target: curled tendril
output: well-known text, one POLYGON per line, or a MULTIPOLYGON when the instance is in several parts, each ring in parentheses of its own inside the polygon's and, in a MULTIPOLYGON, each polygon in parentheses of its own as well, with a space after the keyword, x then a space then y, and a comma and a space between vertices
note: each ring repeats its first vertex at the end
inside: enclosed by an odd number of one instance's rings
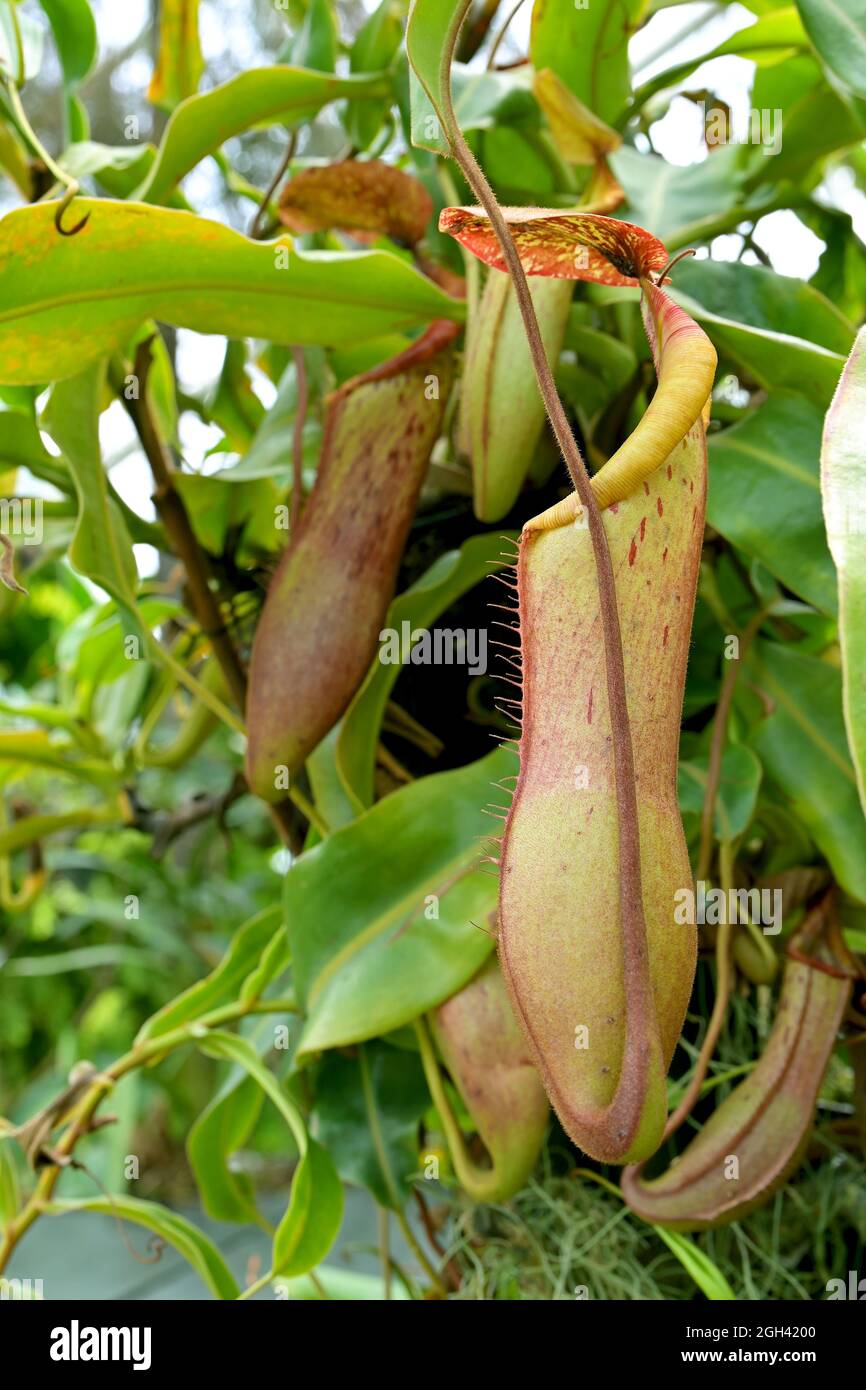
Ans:
POLYGON ((74 236, 81 232, 90 219, 91 214, 89 212, 77 223, 73 227, 63 227, 63 218, 70 205, 79 192, 79 187, 78 183, 72 183, 58 204, 55 214, 54 222, 56 230, 61 236, 68 237, 74 236))
POLYGON ((671 259, 663 270, 654 277, 654 283, 659 287, 664 285, 672 269, 682 260, 688 257, 694 256, 696 252, 694 248, 689 248, 683 250, 671 259))

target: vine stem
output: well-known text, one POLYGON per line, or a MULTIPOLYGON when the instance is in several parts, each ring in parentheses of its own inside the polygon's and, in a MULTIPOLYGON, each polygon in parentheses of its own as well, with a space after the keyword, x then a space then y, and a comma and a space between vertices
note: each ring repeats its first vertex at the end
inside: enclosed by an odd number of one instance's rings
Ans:
MULTIPOLYGON (((709 1024, 695 1066, 691 1080, 683 1097, 669 1118, 662 1139, 668 1139, 681 1125, 689 1115, 700 1093, 726 1016, 732 981, 731 956, 732 922, 726 909, 724 921, 719 924, 716 941, 716 994, 709 1024)), ((733 886, 733 852, 731 842, 725 839, 720 846, 720 880, 726 904, 731 904, 732 898, 730 890, 733 886)))
POLYGON ((421 1246, 406 1217, 387 1154, 379 1120, 366 1050, 362 1045, 359 1050, 359 1064, 363 1097, 372 1141, 382 1176, 390 1198, 397 1223, 408 1246, 438 1294, 444 1296, 445 1290, 439 1275, 421 1246))
MULTIPOLYGON (((65 171, 53 158, 36 135, 25 110, 16 81, 9 74, 0 74, 7 91, 11 107, 24 138, 34 154, 46 167, 58 185, 66 190, 55 215, 55 224, 59 232, 65 236, 74 235, 84 227, 89 219, 89 213, 74 228, 67 230, 62 227, 62 217, 72 200, 80 191, 80 183, 65 171)), ((14 3, 10 8, 19 46, 21 41, 14 3)), ((23 53, 19 59, 23 63, 23 53)))
POLYGON ((526 0, 516 0, 494 38, 487 60, 487 71, 493 70, 498 51, 506 36, 512 22, 526 0))
MULTIPOLYGON (((148 1064, 157 1062, 179 1047, 193 1043, 208 1029, 236 1021, 250 1014, 298 1012, 297 1000, 290 997, 270 1000, 236 1001, 155 1038, 148 1039, 133 1048, 96 1076, 81 1098, 69 1127, 54 1147, 53 1153, 62 1159, 71 1155, 80 1139, 89 1132, 96 1110, 118 1080, 130 1072, 148 1064)), ((62 1164, 48 1164, 41 1171, 33 1192, 20 1212, 6 1226, 0 1246, 0 1274, 23 1236, 48 1205, 62 1170, 62 1164)))
POLYGON ((773 606, 769 604, 761 607, 738 638, 739 644, 737 657, 731 659, 722 681, 711 740, 705 794, 702 810, 699 849, 696 873, 697 883, 707 878, 712 858, 714 815, 721 779, 722 762, 731 707, 741 664, 773 606))
POLYGON ((631 1136, 636 1132, 643 1106, 648 1053, 637 1019, 653 1015, 642 891, 639 826, 633 745, 627 704, 624 658, 613 568, 605 528, 580 451, 567 420, 546 354, 525 273, 507 223, 492 189, 462 135, 453 106, 450 83, 450 55, 445 55, 441 72, 442 112, 450 149, 469 186, 490 220, 513 284, 543 402, 581 504, 586 512, 597 575, 615 775, 618 834, 620 919, 623 941, 623 961, 626 995, 632 994, 636 1008, 630 1012, 619 1084, 608 1111, 631 1136))

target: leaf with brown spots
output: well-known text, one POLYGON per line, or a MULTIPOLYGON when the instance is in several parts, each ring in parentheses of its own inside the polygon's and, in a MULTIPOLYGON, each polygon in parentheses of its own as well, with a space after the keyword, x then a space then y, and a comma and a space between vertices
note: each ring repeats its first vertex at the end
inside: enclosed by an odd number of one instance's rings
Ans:
POLYGON ((304 169, 285 185, 280 198, 280 220, 292 231, 300 234, 321 230, 336 229, 350 233, 357 241, 371 240, 384 234, 399 242, 414 246, 423 236, 433 212, 432 200, 423 185, 414 177, 380 161, 347 160, 331 165, 304 169))

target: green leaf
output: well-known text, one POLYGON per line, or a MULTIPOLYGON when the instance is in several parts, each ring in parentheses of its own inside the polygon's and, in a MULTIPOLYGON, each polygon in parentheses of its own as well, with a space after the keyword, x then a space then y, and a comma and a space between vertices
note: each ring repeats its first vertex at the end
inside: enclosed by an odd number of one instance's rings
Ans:
MULTIPOLYGON (((28 80, 38 75, 41 67, 44 47, 43 29, 31 14, 19 13, 18 22, 21 35, 24 60, 24 79, 28 80)), ((0 6, 0 65, 17 80, 19 79, 17 45, 8 2, 0 6)))
POLYGON ((95 21, 88 0, 39 0, 49 20, 57 47, 65 84, 69 88, 76 86, 90 71, 97 57, 98 41, 95 21))
POLYGON ((224 1300, 236 1299, 241 1291, 219 1252, 210 1240, 183 1216, 157 1203, 136 1198, 121 1193, 77 1199, 54 1200, 44 1208, 50 1215, 62 1215, 77 1212, 95 1212, 143 1226, 176 1249, 196 1271, 217 1299, 224 1300))
POLYGON ((702 225, 707 222, 714 223, 717 218, 738 204, 745 175, 741 148, 733 145, 715 150, 710 158, 697 165, 676 166, 652 154, 645 154, 625 145, 609 156, 609 164, 627 196, 627 207, 621 214, 659 238, 671 250, 693 245, 702 239, 702 225))
POLYGON ((653 1229, 674 1254, 707 1298, 713 1301, 737 1300, 735 1294, 722 1272, 712 1259, 699 1248, 689 1236, 654 1224, 653 1229))
POLYGON ((234 1034, 211 1032, 197 1042, 200 1049, 210 1056, 229 1061, 244 1068, 277 1108, 291 1129, 298 1147, 300 1159, 293 1176, 289 1205, 274 1235, 272 1271, 274 1275, 292 1276, 304 1273, 318 1264, 327 1255, 338 1233, 343 1213, 343 1189, 332 1160, 327 1151, 309 1135, 302 1116, 274 1075, 267 1069, 251 1045, 234 1034))
MULTIPOLYGON (((319 813, 331 832, 353 822, 361 808, 348 793, 337 767, 337 747, 342 726, 342 721, 334 726, 307 759, 306 768, 313 793, 314 802, 319 813)), ((311 826, 309 844, 317 843, 323 837, 311 826)))
POLYGON ((860 97, 866 97, 866 0, 796 0, 803 24, 816 50, 829 69, 842 85, 860 97))
POLYGON ((331 1154, 343 1181, 366 1187, 382 1207, 401 1210, 411 1191, 411 1178, 418 1168, 417 1134, 419 1121, 429 1106, 429 1094, 418 1054, 379 1043, 372 1043, 360 1049, 357 1059, 335 1052, 327 1053, 316 1080, 315 1120, 318 1136, 331 1154))
MULTIPOLYGON (((283 491, 291 485, 293 472, 293 435, 298 403, 298 385, 296 368, 293 360, 286 367, 279 381, 275 399, 257 427, 241 462, 223 475, 228 481, 249 482, 260 479, 271 479, 283 491)), ((322 441, 322 425, 314 410, 308 409, 303 428, 303 460, 305 469, 314 469, 319 459, 322 441)), ((311 401, 323 396, 324 354, 315 349, 305 354, 308 391, 311 401)))
POLYGON ((463 320, 465 308, 400 258, 383 251, 343 252, 300 252, 286 239, 270 244, 255 243, 229 229, 187 213, 111 201, 79 199, 75 205, 79 216, 90 210, 91 220, 81 234, 67 240, 56 235, 52 204, 17 209, 0 221, 0 266, 4 271, 0 293, 0 382, 37 383, 69 376, 126 342, 142 321, 151 318, 205 333, 220 333, 235 338, 258 336, 274 342, 328 344, 377 335, 437 318, 463 320))
POLYGON ((719 350, 741 367, 764 389, 799 391, 825 410, 844 362, 844 352, 832 351, 804 337, 792 336, 772 328, 736 321, 732 318, 706 309, 689 295, 675 289, 670 296, 693 318, 700 323, 719 350))
POLYGON ((40 436, 35 420, 19 411, 0 411, 0 467, 26 467, 43 477, 42 469, 47 467, 50 473, 56 468, 62 480, 63 468, 48 452, 40 436))
MULTIPOLYGON (((761 764, 751 749, 743 745, 728 744, 724 750, 718 796, 715 809, 714 832, 717 839, 729 842, 746 832, 754 815, 762 774, 761 764)), ((707 782, 708 756, 698 756, 679 761, 678 796, 681 813, 701 817, 707 782)))
POLYGON ((248 70, 220 86, 182 102, 168 122, 153 169, 138 195, 144 202, 163 203, 181 179, 204 158, 222 147, 227 140, 255 126, 270 124, 296 125, 308 120, 330 101, 345 97, 355 100, 387 98, 390 94, 390 80, 383 74, 343 77, 287 66, 275 66, 248 70))
MULTIPOLYGON (((360 1273, 356 1271, 326 1266, 322 1266, 317 1270, 315 1283, 309 1276, 301 1276, 291 1279, 277 1279, 274 1286, 289 1301, 319 1301, 324 1297, 336 1301, 384 1301, 386 1296, 384 1282, 380 1276, 360 1273)), ((398 1301, 410 1300, 411 1296, 401 1282, 394 1280, 390 1292, 390 1299, 398 1301)))
POLYGON ((0 169, 7 174, 26 201, 30 201, 34 193, 32 172, 30 167, 27 149, 14 130, 0 119, 0 169))
POLYGON ((492 947, 487 920, 496 903, 497 881, 479 866, 481 838, 490 834, 489 817, 483 814, 495 782, 514 771, 514 757, 505 749, 498 749, 482 760, 451 772, 428 776, 390 795, 358 819, 303 855, 285 878, 285 908, 292 946, 296 988, 308 1015, 297 1056, 368 1039, 400 1027, 455 993, 474 975, 492 947))
POLYGON ((21 1196, 17 1170, 11 1146, 3 1140, 2 1129, 0 1129, 0 1230, 4 1230, 10 1220, 17 1215, 21 1202, 21 1196))
POLYGON ((706 311, 741 324, 814 343, 836 354, 847 355, 854 337, 854 326, 836 306, 818 290, 799 279, 781 275, 768 268, 707 259, 680 262, 675 273, 675 291, 687 295, 706 311))
POLYGON ((136 1037, 136 1044, 161 1036, 237 999, 245 979, 256 966, 274 935, 281 931, 281 910, 278 904, 265 909, 245 923, 235 932, 223 958, 213 972, 184 991, 145 1022, 136 1037))
POLYGON ((194 1123, 187 1139, 187 1154, 205 1210, 210 1217, 218 1220, 258 1224, 260 1220, 251 1180, 247 1174, 233 1171, 228 1160, 247 1140, 258 1118, 263 1100, 262 1089, 253 1078, 242 1071, 229 1079, 194 1123))
POLYGON ((752 109, 784 112, 781 130, 775 129, 775 153, 769 158, 760 148, 752 152, 747 188, 756 188, 763 184, 778 184, 784 180, 801 180, 809 185, 817 181, 820 171, 814 167, 829 154, 861 143, 866 133, 866 111, 858 98, 844 97, 830 88, 822 78, 818 65, 804 55, 774 67, 758 70, 752 92, 752 109), (783 95, 777 95, 781 83, 783 95))
POLYGON ((628 39, 637 26, 645 0, 594 0, 588 5, 576 7, 573 0, 534 0, 529 56, 535 70, 552 69, 578 99, 603 120, 611 121, 622 112, 630 93, 628 39))
POLYGON ((309 0, 305 17, 291 48, 291 62, 298 67, 331 73, 335 71, 339 40, 336 18, 331 0, 309 0))
MULTIPOLYGON (((107 794, 119 791, 123 775, 109 763, 93 758, 82 757, 80 746, 74 743, 59 743, 42 730, 17 730, 13 732, 0 731, 0 763, 45 768, 77 778, 100 788, 107 794)), ((3 702, 0 706, 3 712, 11 712, 10 707, 3 702)))
MULTIPOLYGON (((350 50, 350 70, 352 74, 379 72, 389 67, 400 48, 402 37, 402 27, 393 0, 382 1, 360 28, 350 50)), ((364 151, 378 134, 389 108, 387 102, 351 102, 347 104, 344 120, 347 135, 352 144, 364 151)))
POLYGON ((775 393, 738 423, 709 439, 708 522, 745 553, 761 561, 769 571, 802 598, 829 614, 836 613, 836 577, 826 539, 821 511, 819 456, 822 420, 821 411, 800 395, 775 393))
POLYGON ((745 57, 755 62, 766 60, 778 62, 800 49, 808 48, 808 38, 793 4, 763 16, 746 28, 740 30, 710 50, 664 70, 635 89, 633 103, 637 108, 659 91, 677 85, 703 63, 729 55, 745 57))
POLYGON ((129 196, 141 182, 153 164, 156 152, 154 146, 147 144, 136 144, 121 146, 110 146, 88 140, 83 140, 68 145, 59 161, 63 169, 73 177, 80 180, 86 177, 95 177, 112 196, 120 198, 129 196))
POLYGON ((107 476, 103 467, 99 439, 99 418, 105 383, 105 361, 97 361, 79 374, 59 383, 53 388, 45 414, 45 426, 66 458, 74 480, 79 501, 78 523, 68 554, 74 568, 100 586, 114 599, 132 627, 139 627, 136 614, 138 575, 131 543, 120 511, 109 495, 107 476))
POLYGON ((855 768, 862 808, 866 814, 866 546, 863 539, 866 532, 866 329, 861 329, 826 418, 821 455, 821 481, 827 537, 839 578, 839 637, 842 654, 844 715, 850 751, 855 768))
POLYGON ((770 700, 772 712, 752 730, 749 740, 761 760, 765 773, 784 795, 785 800, 827 859, 839 884, 858 901, 866 901, 866 829, 848 751, 842 712, 841 673, 827 662, 772 642, 755 642, 746 661, 749 682, 770 700))
MULTIPOLYGON (((531 126, 539 124, 539 110, 532 93, 531 76, 528 71, 502 72, 480 70, 455 62, 451 69, 452 98, 457 123, 464 134, 477 130, 486 130, 494 137, 498 131, 507 137, 513 133, 505 128, 506 123, 531 126)), ((413 71, 410 84, 411 128, 413 145, 447 155, 447 147, 441 132, 441 123, 429 98, 413 71)))
POLYGON ((193 95, 197 90, 204 68, 199 35, 199 0, 160 0, 159 19, 159 46, 157 62, 148 91, 149 100, 157 106, 172 110, 184 99, 193 95))
MULTIPOLYGON (((466 540, 459 551, 448 551, 441 555, 424 575, 391 603, 385 626, 402 634, 404 622, 410 624, 410 632, 426 628, 459 598, 487 575, 511 562, 501 558, 502 534, 492 532, 466 540)), ((355 696, 341 724, 336 747, 337 767, 347 793, 359 812, 373 803, 376 747, 383 716, 392 689, 402 669, 400 665, 375 660, 365 681, 355 696)))
POLYGON ((446 114, 449 101, 450 71, 454 49, 463 20, 470 6, 471 0, 413 0, 406 35, 406 48, 411 66, 431 102, 442 131, 447 128, 446 114))

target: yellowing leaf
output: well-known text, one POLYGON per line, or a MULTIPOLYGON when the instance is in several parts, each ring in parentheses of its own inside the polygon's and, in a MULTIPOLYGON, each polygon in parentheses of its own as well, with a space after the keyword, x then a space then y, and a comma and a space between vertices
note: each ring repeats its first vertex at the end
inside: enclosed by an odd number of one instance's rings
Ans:
POLYGON ((149 100, 160 107, 172 109, 197 91, 204 67, 199 37, 199 0, 160 0, 160 38, 158 60, 148 91, 149 100))

